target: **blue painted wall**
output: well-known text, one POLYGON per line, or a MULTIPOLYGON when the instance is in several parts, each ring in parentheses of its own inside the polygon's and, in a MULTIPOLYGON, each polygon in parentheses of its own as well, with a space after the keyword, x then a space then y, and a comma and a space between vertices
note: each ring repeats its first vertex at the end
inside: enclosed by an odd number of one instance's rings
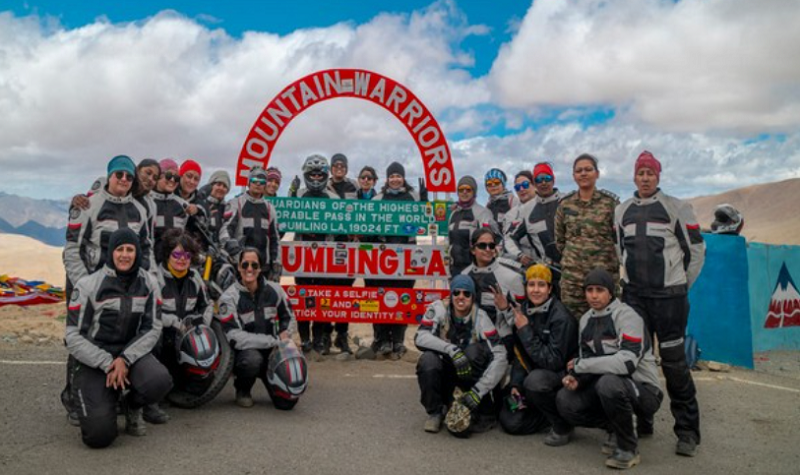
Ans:
POLYGON ((750 270, 750 309, 754 351, 781 350, 800 350, 800 296, 795 282, 800 282, 800 246, 770 245, 759 243, 750 243, 748 250, 748 258, 750 270), (771 318, 768 319, 771 302, 773 306, 771 318))
POLYGON ((745 238, 738 236, 703 234, 707 247, 705 263, 700 275, 690 290, 689 297, 691 306, 687 332, 694 336, 702 352, 701 359, 723 362, 753 369, 753 347, 751 315, 751 307, 748 288, 748 252, 745 238))

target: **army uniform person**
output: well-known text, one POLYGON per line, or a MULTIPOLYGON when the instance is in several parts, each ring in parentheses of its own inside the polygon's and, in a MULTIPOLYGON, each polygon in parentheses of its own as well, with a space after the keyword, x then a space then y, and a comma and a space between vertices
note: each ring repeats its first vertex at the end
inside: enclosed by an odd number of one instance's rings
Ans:
POLYGON ((563 198, 557 209, 555 220, 555 237, 557 250, 561 255, 562 278, 561 283, 561 301, 576 319, 589 310, 583 290, 583 282, 588 272, 597 267, 605 268, 613 277, 615 283, 619 282, 619 262, 615 247, 614 226, 614 211, 619 202, 617 196, 605 190, 598 190, 595 185, 599 175, 597 159, 590 154, 582 154, 573 162, 573 177, 579 188, 563 198))

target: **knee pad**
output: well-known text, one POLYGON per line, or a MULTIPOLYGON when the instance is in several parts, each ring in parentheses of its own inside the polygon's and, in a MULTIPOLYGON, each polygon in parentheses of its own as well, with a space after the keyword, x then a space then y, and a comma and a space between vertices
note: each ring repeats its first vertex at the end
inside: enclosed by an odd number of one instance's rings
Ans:
POLYGON ((117 428, 116 414, 106 417, 81 418, 81 429, 82 439, 85 445, 92 448, 103 448, 107 447, 113 443, 117 436, 117 428))
POLYGON ((667 364, 671 366, 682 365, 686 365, 686 357, 683 338, 678 340, 667 342, 663 342, 659 344, 659 353, 662 360, 662 364, 667 364))

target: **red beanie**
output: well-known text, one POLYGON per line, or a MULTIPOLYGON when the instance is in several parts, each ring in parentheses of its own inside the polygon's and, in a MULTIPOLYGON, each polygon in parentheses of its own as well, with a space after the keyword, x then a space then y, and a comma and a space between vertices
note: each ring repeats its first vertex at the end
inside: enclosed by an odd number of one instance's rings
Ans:
POLYGON ((547 174, 553 177, 555 182, 555 175, 552 168, 550 164, 545 162, 543 162, 535 165, 533 169, 533 178, 535 179, 538 175, 543 174, 547 174))
POLYGON ((645 167, 651 169, 655 174, 660 181, 661 166, 660 162, 648 151, 645 150, 640 154, 635 163, 635 174, 638 173, 639 169, 645 167))
POLYGON ((179 173, 182 177, 186 172, 191 171, 195 171, 198 175, 202 175, 201 167, 198 163, 190 159, 188 159, 182 163, 181 168, 180 166, 179 173))

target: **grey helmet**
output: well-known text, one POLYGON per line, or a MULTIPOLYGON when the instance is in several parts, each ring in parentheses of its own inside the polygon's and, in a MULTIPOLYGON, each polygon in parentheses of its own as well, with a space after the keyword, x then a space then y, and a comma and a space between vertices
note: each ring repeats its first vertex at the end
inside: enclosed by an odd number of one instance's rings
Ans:
POLYGON ((305 185, 308 190, 320 192, 325 189, 330 175, 330 168, 327 159, 321 155, 315 154, 306 158, 302 167, 302 171, 305 185), (311 174, 317 174, 322 175, 322 179, 311 179, 311 174))
POLYGON ((269 359, 267 371, 267 384, 270 395, 274 402, 278 398, 290 401, 295 401, 305 392, 308 382, 307 363, 305 357, 291 341, 282 341, 273 351, 269 359))
POLYGON ((730 234, 739 235, 744 225, 744 221, 740 212, 730 204, 721 204, 715 208, 714 215, 714 220, 711 226, 712 233, 719 234, 730 234))

